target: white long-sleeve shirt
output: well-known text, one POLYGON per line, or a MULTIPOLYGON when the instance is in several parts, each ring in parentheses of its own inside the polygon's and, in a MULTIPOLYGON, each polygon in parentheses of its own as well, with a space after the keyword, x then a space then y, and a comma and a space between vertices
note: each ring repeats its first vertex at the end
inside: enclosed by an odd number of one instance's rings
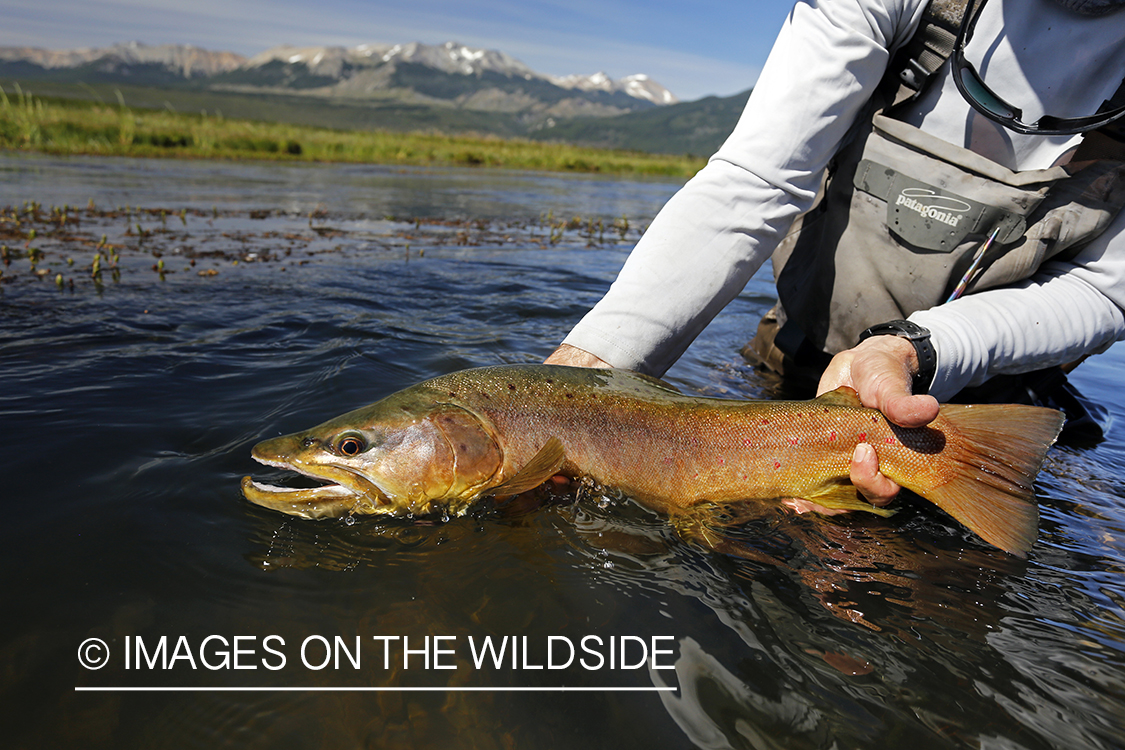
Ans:
MULTIPOLYGON (((893 52, 914 34, 926 0, 808 0, 797 3, 783 27, 737 127, 710 162, 664 206, 630 256, 610 290, 564 340, 614 365, 662 375, 719 311, 738 294, 783 237, 796 217, 811 207, 827 164, 882 77, 893 52)), ((931 392, 941 400, 999 373, 1028 371, 1073 360, 1125 336, 1125 216, 1123 211, 1107 232, 1070 261, 1047 262, 1034 277, 1018 285, 977 293, 909 317, 932 331, 939 368, 931 392)), ((965 54, 994 92, 1023 109, 1025 122, 1047 113, 1062 117, 1093 114, 1125 78, 1125 10, 1097 18, 1082 17, 1047 0, 991 0, 983 10, 965 54)), ((1079 136, 1025 136, 1006 130, 973 111, 954 87, 946 65, 924 95, 901 117, 928 133, 981 154, 1013 170, 1041 169, 1065 160, 1079 136)))

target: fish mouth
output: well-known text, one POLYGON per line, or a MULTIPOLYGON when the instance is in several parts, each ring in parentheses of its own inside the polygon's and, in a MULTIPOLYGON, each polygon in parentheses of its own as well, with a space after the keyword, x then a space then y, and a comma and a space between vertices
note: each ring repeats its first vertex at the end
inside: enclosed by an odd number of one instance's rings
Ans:
POLYGON ((246 499, 259 506, 308 519, 334 518, 356 514, 381 514, 391 512, 393 507, 385 493, 369 479, 346 467, 332 466, 307 467, 286 461, 253 456, 255 460, 265 465, 289 470, 325 483, 317 487, 297 488, 282 487, 256 481, 248 475, 241 480, 241 490, 246 499))

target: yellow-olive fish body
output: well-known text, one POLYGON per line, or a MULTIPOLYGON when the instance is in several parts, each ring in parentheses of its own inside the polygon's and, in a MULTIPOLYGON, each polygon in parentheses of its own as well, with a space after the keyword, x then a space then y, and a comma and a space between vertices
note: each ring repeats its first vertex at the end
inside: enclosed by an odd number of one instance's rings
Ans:
POLYGON ((676 520, 735 501, 804 498, 829 508, 885 512, 859 499, 848 479, 851 456, 857 443, 870 443, 878 453, 880 470, 891 479, 940 507, 988 542, 1014 554, 1024 554, 1035 541, 1038 516, 1031 483, 1064 420, 1056 410, 1017 405, 944 405, 934 423, 911 430, 890 424, 878 411, 862 407, 851 389, 842 389, 810 401, 745 401, 685 395, 658 380, 632 372, 542 365, 513 365, 464 370, 428 380, 303 432, 267 440, 253 447, 253 458, 265 464, 289 469, 330 483, 317 488, 285 489, 243 479, 242 491, 253 503, 307 518, 362 514, 463 513, 481 496, 512 495, 535 487, 556 474, 585 478, 620 491, 676 520))

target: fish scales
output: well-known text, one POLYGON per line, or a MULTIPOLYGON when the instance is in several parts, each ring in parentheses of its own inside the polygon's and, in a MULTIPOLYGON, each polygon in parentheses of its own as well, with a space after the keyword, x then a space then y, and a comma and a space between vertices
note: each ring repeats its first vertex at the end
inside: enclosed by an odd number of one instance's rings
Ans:
POLYGON ((862 441, 877 444, 884 470, 904 476, 925 472, 924 454, 905 449, 882 415, 861 407, 811 406, 806 402, 747 402, 671 394, 655 387, 599 388, 603 381, 578 383, 544 379, 485 390, 480 395, 493 394, 476 409, 488 417, 509 440, 509 473, 528 462, 548 437, 559 436, 569 461, 563 468, 643 498, 663 512, 698 502, 801 496, 824 486, 826 477, 846 476, 855 446, 862 441))
POLYGON ((506 496, 534 487, 558 473, 619 489, 654 509, 677 517, 702 507, 753 499, 804 498, 829 508, 882 512, 859 499, 848 481, 850 459, 857 443, 875 446, 883 474, 941 507, 992 544, 1019 554, 1031 545, 1037 520, 1031 480, 1062 425, 1061 415, 1053 410, 1011 405, 943 406, 939 417, 925 428, 905 429, 889 423, 879 412, 862 407, 853 391, 841 390, 810 401, 743 401, 685 395, 658 380, 632 372, 539 365, 513 365, 462 371, 431 379, 307 431, 262 442, 252 452, 257 460, 331 482, 323 488, 283 489, 243 480, 243 492, 252 502, 310 518, 357 513, 406 515, 441 511, 461 514, 484 495, 506 496))

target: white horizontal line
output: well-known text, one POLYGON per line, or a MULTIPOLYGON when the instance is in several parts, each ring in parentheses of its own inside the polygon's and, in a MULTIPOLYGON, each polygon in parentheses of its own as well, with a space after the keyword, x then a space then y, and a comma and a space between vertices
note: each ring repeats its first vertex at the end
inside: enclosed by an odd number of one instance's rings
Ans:
POLYGON ((656 687, 586 687, 582 686, 568 687, 564 686, 550 687, 464 687, 451 686, 443 687, 354 687, 332 686, 244 686, 240 687, 222 686, 95 686, 91 687, 75 687, 75 692, 657 692, 677 691, 676 686, 656 687))

